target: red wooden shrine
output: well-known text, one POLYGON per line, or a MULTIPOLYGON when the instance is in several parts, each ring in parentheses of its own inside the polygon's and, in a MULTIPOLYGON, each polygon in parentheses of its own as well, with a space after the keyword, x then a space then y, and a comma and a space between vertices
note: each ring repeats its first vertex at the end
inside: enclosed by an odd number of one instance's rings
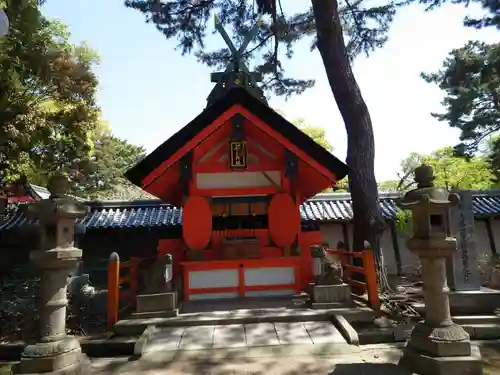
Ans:
POLYGON ((158 253, 172 253, 174 261, 174 278, 183 281, 184 299, 228 298, 293 294, 306 288, 312 277, 310 245, 324 243, 318 231, 302 231, 299 206, 303 201, 332 186, 347 175, 347 166, 245 89, 236 86, 204 110, 200 115, 165 142, 127 173, 129 180, 146 191, 173 205, 182 206, 182 239, 160 240, 158 253))

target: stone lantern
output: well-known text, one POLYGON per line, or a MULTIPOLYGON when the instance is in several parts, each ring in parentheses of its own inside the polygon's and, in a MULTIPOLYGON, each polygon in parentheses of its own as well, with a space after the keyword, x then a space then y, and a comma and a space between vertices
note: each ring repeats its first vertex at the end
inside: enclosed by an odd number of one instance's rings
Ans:
POLYGON ((48 198, 28 206, 28 214, 39 221, 40 244, 39 248, 31 252, 30 259, 33 264, 40 272, 41 279, 39 299, 40 317, 40 330, 37 342, 26 346, 22 355, 20 363, 13 369, 14 373, 41 373, 62 372, 66 373, 89 372, 83 368, 90 363, 82 352, 78 338, 66 335, 67 282, 68 276, 82 257, 82 250, 74 246, 75 219, 85 216, 88 210, 86 206, 69 197, 65 196, 69 182, 62 174, 50 178, 48 189, 52 195, 48 198))
POLYGON ((452 256, 457 250, 457 244, 456 239, 449 236, 449 210, 452 205, 458 204, 460 198, 455 194, 449 194, 447 190, 434 187, 434 177, 432 168, 427 165, 422 165, 415 169, 415 180, 417 188, 407 193, 400 203, 401 208, 411 209, 413 220, 413 234, 406 244, 409 250, 417 255, 421 262, 424 299, 426 308, 425 313, 425 320, 418 323, 414 328, 406 345, 400 364, 421 375, 450 374, 458 375, 463 374, 473 375, 482 373, 479 349, 471 346, 469 335, 461 326, 454 323, 451 318, 446 273, 446 259, 452 256))

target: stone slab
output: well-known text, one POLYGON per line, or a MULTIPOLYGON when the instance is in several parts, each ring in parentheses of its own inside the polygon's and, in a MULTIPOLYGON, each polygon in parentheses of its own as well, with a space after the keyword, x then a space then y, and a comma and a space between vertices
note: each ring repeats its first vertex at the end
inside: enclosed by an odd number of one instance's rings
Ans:
POLYGON ((399 362, 400 366, 420 375, 447 375, 451 374, 456 375, 483 375, 481 357, 481 356, 478 346, 472 346, 471 355, 469 356, 445 357, 432 357, 416 351, 406 346, 403 352, 403 356, 399 362))
POLYGON ((358 332, 354 328, 347 320, 344 316, 340 315, 334 315, 332 321, 346 340, 348 344, 357 346, 360 344, 358 332))
POLYGON ((179 346, 179 350, 194 350, 211 348, 213 344, 213 337, 215 326, 194 326, 192 327, 185 327, 179 346))
POLYGON ((143 354, 148 352, 165 351, 178 350, 184 331, 184 327, 166 327, 168 328, 158 329, 154 332, 145 345, 143 349, 143 354))
POLYGON ((214 331, 213 348, 234 348, 247 346, 246 345, 245 325, 225 325, 223 326, 215 326, 214 331))
POLYGON ((245 324, 246 342, 247 346, 260 346, 279 345, 280 342, 278 338, 276 330, 273 323, 256 323, 251 324, 245 324))
POLYGON ((464 190, 460 191, 453 191, 460 196, 458 205, 450 208, 450 223, 451 235, 457 239, 457 251, 452 257, 447 259, 447 279, 449 288, 454 291, 468 291, 479 290, 480 286, 480 279, 477 258, 478 253, 476 244, 475 233, 475 224, 473 208, 473 197, 471 191, 464 190))
POLYGON ((315 310, 334 309, 340 308, 344 308, 349 305, 353 303, 351 301, 350 303, 344 302, 312 302, 311 304, 311 308, 315 310))
MULTIPOLYGON (((450 303, 450 307, 452 315, 475 315, 482 314, 480 315, 490 314, 500 307, 500 291, 485 287, 481 287, 478 291, 455 291, 448 292, 450 303)), ((416 302, 411 304, 413 308, 423 316, 425 315, 425 304, 421 302, 416 302)))
POLYGON ((342 343, 346 344, 346 341, 342 335, 337 329, 331 322, 305 322, 304 326, 313 343, 315 344, 330 343, 342 343))
POLYGON ((146 329, 136 342, 134 346, 134 355, 136 358, 142 356, 147 345, 153 337, 156 332, 156 327, 152 325, 146 328, 146 329))
POLYGON ((40 371, 36 366, 36 362, 33 363, 33 371, 29 371, 29 366, 23 368, 22 364, 18 363, 12 366, 11 370, 13 374, 22 374, 29 375, 27 374, 38 375, 42 373, 57 375, 83 375, 91 373, 91 363, 87 356, 83 354, 80 354, 73 363, 66 366, 57 370, 49 372, 45 371, 40 371))
POLYGON ((173 309, 175 310, 151 312, 133 313, 132 314, 132 318, 135 319, 146 319, 167 318, 174 317, 178 316, 178 309, 173 309))
POLYGON ((278 337, 280 344, 286 344, 284 345, 293 344, 313 344, 312 340, 307 331, 303 323, 299 322, 294 322, 292 323, 275 323, 275 327, 278 337))
POLYGON ((127 336, 140 335, 148 325, 165 326, 197 326, 208 325, 245 324, 284 322, 329 321, 331 321, 336 314, 342 315, 350 322, 371 322, 374 317, 374 313, 372 309, 366 307, 346 308, 342 308, 315 310, 307 309, 291 309, 287 310, 279 309, 266 309, 207 312, 182 314, 176 317, 170 318, 136 319, 119 320, 113 327, 114 333, 120 336, 127 336))

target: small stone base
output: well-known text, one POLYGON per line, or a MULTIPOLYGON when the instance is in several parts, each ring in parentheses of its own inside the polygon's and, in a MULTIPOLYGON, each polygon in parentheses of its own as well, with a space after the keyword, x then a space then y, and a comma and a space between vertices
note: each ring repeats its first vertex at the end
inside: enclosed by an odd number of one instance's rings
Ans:
POLYGON ((342 284, 338 285, 312 285, 312 303, 328 303, 337 302, 352 303, 351 293, 350 288, 348 284, 342 284))
POLYGON ((37 367, 38 363, 39 365, 38 359, 27 359, 23 358, 21 362, 13 366, 12 367, 12 374, 24 374, 29 375, 29 374, 66 375, 86 375, 92 373, 91 368, 91 362, 85 354, 81 353, 75 357, 74 356, 75 362, 66 366, 53 371, 44 371, 41 367, 37 367), (28 361, 30 361, 28 365, 28 361))
POLYGON ((426 353, 432 356, 441 357, 448 357, 467 356, 471 355, 471 346, 469 334, 459 325, 453 324, 441 327, 431 327, 422 322, 418 322, 412 330, 407 346, 418 352, 426 353))
POLYGON ((443 357, 434 357, 423 354, 407 346, 403 351, 403 355, 398 364, 413 373, 417 373, 421 375, 479 375, 483 374, 481 359, 481 355, 478 346, 471 346, 471 355, 467 356, 443 357))
POLYGON ((166 293, 150 294, 137 295, 137 313, 147 313, 156 312, 171 311, 175 310, 176 306, 176 296, 174 292, 170 292, 166 293))

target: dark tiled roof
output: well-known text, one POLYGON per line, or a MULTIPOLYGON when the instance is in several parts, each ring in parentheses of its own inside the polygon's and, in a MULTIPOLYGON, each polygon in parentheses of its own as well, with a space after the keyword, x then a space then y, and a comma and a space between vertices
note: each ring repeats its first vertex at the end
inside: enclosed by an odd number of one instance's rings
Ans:
MULTIPOLYGON (((171 227, 180 226, 182 222, 182 210, 156 200, 143 200, 126 202, 122 201, 112 202, 89 202, 85 203, 90 207, 90 211, 83 219, 77 219, 76 223, 84 225, 86 229, 125 228, 136 228, 171 227)), ((33 221, 29 219, 21 209, 20 211, 4 223, 0 225, 0 230, 8 230, 25 225, 33 223, 33 221)))
MULTIPOLYGON (((350 194, 346 193, 332 193, 330 194, 321 194, 303 203, 300 209, 302 221, 349 221, 353 219, 352 203, 350 194)), ((383 216, 387 219, 393 219, 396 214, 396 206, 395 199, 402 196, 398 193, 380 193, 379 195, 381 208, 383 216)), ((498 211, 500 214, 500 206, 498 211)))
POLYGON ((98 206, 91 204, 91 212, 79 222, 84 224, 87 229, 97 228, 142 227, 163 227, 180 226, 182 222, 182 210, 167 204, 154 200, 145 201, 125 202, 120 202, 104 204, 98 206))
MULTIPOLYGON (((140 200, 142 201, 90 202, 85 203, 91 208, 89 214, 84 218, 76 221, 87 229, 120 228, 172 228, 179 227, 182 223, 182 210, 158 200, 140 200)), ((329 194, 321 194, 303 203, 300 209, 302 223, 339 222, 344 222, 352 220, 353 216, 350 195, 343 193, 333 193, 329 194)), ((474 193, 473 205, 476 218, 487 217, 500 217, 500 189, 474 193)), ((380 193, 380 205, 384 217, 389 220, 394 219, 396 212, 396 199, 402 196, 398 193, 380 193)), ((24 213, 20 211, 0 226, 0 230, 9 230, 29 223, 24 213)))

